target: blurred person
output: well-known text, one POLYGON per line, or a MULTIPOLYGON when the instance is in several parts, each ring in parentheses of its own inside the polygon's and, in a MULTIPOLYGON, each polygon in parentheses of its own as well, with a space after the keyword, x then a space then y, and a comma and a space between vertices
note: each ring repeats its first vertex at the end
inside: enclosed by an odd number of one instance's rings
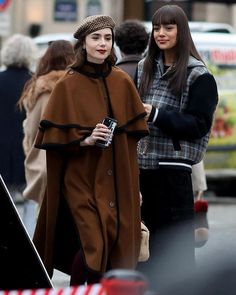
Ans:
POLYGON ((122 58, 115 64, 120 68, 128 73, 131 77, 131 78, 135 79, 135 75, 137 67, 138 62, 143 58, 143 53, 147 47, 149 36, 144 25, 140 21, 136 20, 126 20, 117 27, 115 31, 115 41, 121 52, 122 58))
POLYGON ((139 141, 140 188, 143 197, 142 212, 142 218, 150 231, 150 259, 141 266, 150 278, 153 287, 160 291, 165 285, 169 284, 194 269, 195 265, 194 241, 194 200, 191 177, 192 165, 201 161, 205 153, 208 142, 214 114, 218 99, 216 81, 203 62, 193 42, 190 32, 187 18, 183 10, 178 5, 164 5, 155 12, 152 19, 153 27, 146 56, 138 65, 137 85, 147 113, 146 117, 149 127, 150 135, 139 141))
POLYGON ((208 240, 209 236, 209 226, 207 218, 208 206, 208 202, 204 197, 204 193, 207 189, 206 175, 204 167, 204 163, 203 160, 198 163, 192 166, 192 174, 191 174, 193 190, 194 200, 194 204, 195 218, 194 216, 195 224, 195 246, 196 248, 204 246, 208 240))
POLYGON ((94 15, 84 19, 79 25, 74 35, 77 40, 75 47, 76 60, 69 71, 56 85, 52 93, 40 124, 39 132, 36 138, 36 147, 46 150, 47 160, 47 193, 43 200, 39 215, 33 240, 50 276, 52 276, 54 268, 71 275, 70 285, 78 285, 86 283, 96 283, 107 270, 117 268, 132 269, 136 267, 140 249, 141 232, 140 223, 139 172, 137 157, 137 143, 140 138, 148 134, 147 124, 145 120, 145 111, 135 86, 129 75, 115 66, 116 59, 113 46, 114 42, 114 29, 115 23, 111 17, 103 15, 94 15), (117 121, 113 137, 109 128, 102 122, 106 116, 117 121), (107 142, 107 148, 98 147, 98 141, 107 142))
POLYGON ((21 194, 25 184, 24 165, 24 156, 22 144, 23 136, 23 132, 22 123, 25 117, 25 113, 21 113, 17 107, 17 102, 22 93, 24 85, 32 76, 31 68, 35 62, 35 58, 37 53, 37 48, 33 41, 30 37, 19 34, 17 34, 8 38, 3 44, 1 52, 1 63, 5 69, 0 72, 0 97, 1 101, 0 114, 0 129, 2 135, 0 141, 1 152, 0 155, 0 172, 5 182, 14 201, 22 200, 21 194))
POLYGON ((58 40, 50 43, 48 48, 39 61, 34 75, 32 77, 26 84, 23 92, 18 104, 21 110, 26 110, 26 118, 23 123, 24 133, 23 145, 25 156, 25 160, 24 164, 25 168, 26 186, 23 192, 23 196, 25 200, 24 207, 23 221, 31 237, 32 237, 36 223, 38 205, 40 205, 46 190, 46 152, 35 148, 34 143, 41 118, 47 104, 50 95, 57 81, 65 74, 65 70, 74 60, 74 51, 71 42, 64 40, 58 40))
POLYGON ((192 176, 191 174, 193 188, 194 196, 195 197, 196 197, 200 194, 202 194, 207 190, 207 186, 206 175, 203 160, 198 163, 192 166, 192 176))

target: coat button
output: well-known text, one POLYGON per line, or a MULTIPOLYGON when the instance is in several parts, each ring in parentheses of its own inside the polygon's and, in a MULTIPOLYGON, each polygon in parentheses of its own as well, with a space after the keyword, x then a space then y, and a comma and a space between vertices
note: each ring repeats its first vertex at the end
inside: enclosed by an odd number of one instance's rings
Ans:
POLYGON ((111 201, 110 200, 109 205, 112 209, 113 208, 115 207, 115 202, 111 201))
POLYGON ((113 172, 110 168, 107 172, 107 173, 110 177, 113 173, 113 172))

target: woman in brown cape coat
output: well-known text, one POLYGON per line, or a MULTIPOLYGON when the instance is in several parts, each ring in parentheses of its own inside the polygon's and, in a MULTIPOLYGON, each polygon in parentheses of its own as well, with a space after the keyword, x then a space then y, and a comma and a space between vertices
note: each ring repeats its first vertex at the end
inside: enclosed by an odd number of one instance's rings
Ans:
POLYGON ((71 275, 71 285, 98 282, 104 272, 112 268, 124 268, 131 269, 136 267, 140 248, 140 219, 138 167, 137 158, 137 141, 148 134, 144 109, 131 78, 121 70, 113 66, 116 62, 113 48, 114 36, 113 31, 115 23, 109 16, 88 16, 80 25, 74 36, 78 39, 75 47, 76 51, 77 61, 63 78, 58 82, 53 91, 41 122, 36 142, 36 147, 46 149, 47 159, 47 191, 39 215, 34 238, 34 242, 51 277, 54 267, 71 275), (107 149, 103 149, 95 145, 97 139, 105 140, 111 131, 101 121, 106 117, 114 117, 118 122, 112 142, 107 149))

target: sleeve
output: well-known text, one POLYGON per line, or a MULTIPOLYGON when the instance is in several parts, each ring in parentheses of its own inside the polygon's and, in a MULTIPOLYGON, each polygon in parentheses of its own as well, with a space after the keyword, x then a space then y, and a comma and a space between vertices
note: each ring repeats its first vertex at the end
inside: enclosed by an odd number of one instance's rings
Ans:
POLYGON ((37 133, 40 121, 42 117, 46 107, 50 93, 44 93, 38 97, 37 102, 33 108, 27 112, 27 114, 26 118, 23 123, 24 133, 23 145, 25 154, 27 156, 34 144, 34 143, 37 133))
POLYGON ((46 156, 45 151, 34 148, 34 143, 37 133, 39 123, 48 102, 49 93, 45 93, 38 97, 37 102, 33 109, 28 112, 27 118, 24 125, 25 132, 24 143, 26 156, 24 165, 25 165, 26 188, 23 192, 24 198, 34 200, 40 204, 45 193, 46 187, 46 156))
POLYGON ((203 74, 196 79, 194 83, 190 86, 189 93, 189 101, 186 110, 182 113, 175 111, 160 108, 158 114, 157 118, 154 123, 157 127, 161 129, 165 132, 170 136, 176 139, 183 140, 188 140, 197 139, 202 137, 206 135, 210 130, 212 123, 215 110, 218 102, 218 98, 217 87, 214 77, 210 74, 203 74))

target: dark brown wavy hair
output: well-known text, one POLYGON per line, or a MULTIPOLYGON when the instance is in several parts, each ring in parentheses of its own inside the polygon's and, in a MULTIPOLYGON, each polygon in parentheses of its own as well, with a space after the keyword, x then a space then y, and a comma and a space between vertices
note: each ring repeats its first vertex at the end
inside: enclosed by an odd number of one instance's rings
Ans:
POLYGON ((41 76, 45 75, 54 70, 58 71, 67 69, 74 61, 75 59, 74 49, 73 46, 71 42, 66 40, 55 40, 57 41, 53 41, 49 42, 49 46, 44 54, 40 59, 37 66, 35 73, 32 77, 26 84, 22 95, 18 102, 19 109, 23 109, 23 102, 26 94, 29 88, 32 84, 36 80, 41 76))
MULTIPOLYGON (((196 48, 192 39, 188 23, 187 17, 184 11, 179 6, 175 5, 164 5, 155 12, 152 19, 152 26, 156 26, 172 24, 177 24, 177 40, 176 51, 175 70, 172 76, 169 81, 169 85, 173 94, 180 95, 185 86, 187 75, 187 68, 189 57, 192 56, 199 60, 203 61, 202 60, 196 48)), ((150 86, 153 79, 154 74, 156 70, 156 59, 158 59, 162 51, 157 45, 154 39, 153 33, 154 31, 152 27, 152 33, 150 37, 147 54, 144 63, 143 73, 141 79, 139 90, 140 95, 142 96, 146 94, 150 86)))

